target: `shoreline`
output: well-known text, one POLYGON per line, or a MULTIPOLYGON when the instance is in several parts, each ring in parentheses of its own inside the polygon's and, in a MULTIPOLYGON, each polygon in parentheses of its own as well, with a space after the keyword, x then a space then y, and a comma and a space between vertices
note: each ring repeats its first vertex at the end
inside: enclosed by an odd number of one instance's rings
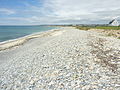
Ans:
POLYGON ((0 43, 0 51, 12 48, 13 47, 21 45, 30 40, 36 38, 47 36, 57 31, 63 30, 61 29, 65 27, 62 27, 58 29, 51 29, 47 31, 44 31, 31 34, 18 38, 5 41, 1 42, 0 43))
POLYGON ((34 36, 27 38, 26 43, 18 47, 12 48, 13 49, 4 50, 0 52, 0 66, 1 64, 0 73, 0 88, 4 90, 11 90, 9 89, 20 90, 24 89, 27 90, 32 89, 37 90, 42 89, 48 90, 53 89, 51 90, 62 89, 71 89, 69 88, 77 89, 81 88, 83 90, 93 89, 100 90, 104 89, 109 90, 119 90, 119 83, 118 81, 120 80, 119 75, 120 61, 119 63, 120 55, 120 40, 118 39, 103 36, 95 32, 79 30, 77 29, 68 27, 68 28, 64 27, 66 28, 55 30, 51 30, 41 34, 37 34, 37 36, 34 36), (37 37, 39 38, 34 38, 37 37), (28 40, 31 39, 33 40, 28 40))

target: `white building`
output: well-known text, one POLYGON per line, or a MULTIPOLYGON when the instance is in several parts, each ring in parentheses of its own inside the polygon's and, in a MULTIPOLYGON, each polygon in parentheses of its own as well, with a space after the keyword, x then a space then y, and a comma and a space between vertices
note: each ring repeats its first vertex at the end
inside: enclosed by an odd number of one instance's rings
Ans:
POLYGON ((115 19, 109 22, 109 26, 119 26, 119 22, 115 19))

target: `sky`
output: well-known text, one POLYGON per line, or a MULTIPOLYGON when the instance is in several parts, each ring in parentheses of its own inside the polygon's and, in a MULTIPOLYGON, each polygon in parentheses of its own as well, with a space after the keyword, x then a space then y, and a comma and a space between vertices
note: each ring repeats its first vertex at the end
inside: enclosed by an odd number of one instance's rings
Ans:
POLYGON ((0 0, 0 25, 32 25, 51 24, 106 24, 113 19, 120 19, 120 0, 0 0))

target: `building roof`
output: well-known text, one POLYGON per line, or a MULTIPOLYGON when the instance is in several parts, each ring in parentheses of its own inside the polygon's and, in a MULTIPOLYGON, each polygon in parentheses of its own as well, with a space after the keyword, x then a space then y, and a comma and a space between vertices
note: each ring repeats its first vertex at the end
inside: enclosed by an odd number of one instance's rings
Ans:
POLYGON ((119 26, 119 22, 115 19, 114 19, 108 23, 110 24, 108 25, 113 26, 119 26))

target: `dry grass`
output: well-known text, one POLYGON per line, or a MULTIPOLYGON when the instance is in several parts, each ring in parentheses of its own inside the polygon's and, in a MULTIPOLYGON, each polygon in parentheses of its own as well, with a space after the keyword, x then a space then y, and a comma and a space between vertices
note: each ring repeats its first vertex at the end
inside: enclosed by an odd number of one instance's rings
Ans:
POLYGON ((82 30, 86 30, 87 31, 88 30, 97 32, 106 34, 108 36, 112 36, 117 38, 120 39, 120 26, 93 26, 95 27, 91 26, 76 26, 76 28, 82 30))
POLYGON ((111 48, 107 50, 104 49, 104 42, 106 42, 102 39, 100 37, 96 43, 90 43, 90 46, 94 48, 94 49, 91 53, 98 59, 100 60, 96 61, 96 62, 100 64, 104 67, 107 67, 114 72, 118 69, 117 64, 111 62, 118 60, 119 58, 118 57, 120 53, 120 51, 115 52, 115 50, 111 48))

